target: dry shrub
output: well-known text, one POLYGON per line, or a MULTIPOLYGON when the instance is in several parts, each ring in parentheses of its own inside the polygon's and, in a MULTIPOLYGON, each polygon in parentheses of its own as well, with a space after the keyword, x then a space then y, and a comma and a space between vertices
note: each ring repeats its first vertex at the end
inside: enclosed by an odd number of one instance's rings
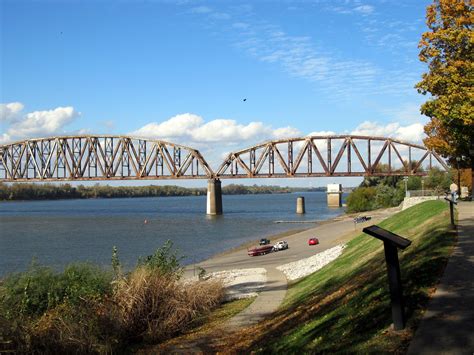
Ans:
POLYGON ((141 262, 137 268, 129 274, 120 276, 118 280, 112 281, 95 273, 91 268, 85 267, 68 268, 65 273, 58 276, 51 270, 42 268, 34 269, 26 275, 20 274, 0 284, 0 354, 4 351, 15 351, 21 353, 108 353, 126 348, 132 343, 143 341, 154 342, 164 340, 189 328, 192 323, 197 321, 220 303, 223 297, 223 287, 219 282, 202 281, 194 283, 184 283, 179 280, 181 273, 177 257, 170 252, 171 244, 169 243, 141 262))
POLYGON ((107 353, 111 351, 114 346, 119 341, 115 337, 113 324, 108 316, 104 311, 105 305, 96 300, 90 300, 80 305, 72 305, 65 303, 46 312, 35 322, 30 325, 29 336, 30 334, 30 347, 36 351, 47 353, 107 353))
POLYGON ((7 353, 26 353, 28 349, 26 345, 28 339, 26 327, 27 323, 23 318, 17 318, 13 320, 7 319, 0 313, 0 354, 7 353))
POLYGON ((116 307, 116 312, 115 316, 122 332, 122 336, 131 341, 143 340, 150 342, 162 341, 188 328, 194 319, 208 312, 220 303, 224 294, 222 284, 214 281, 205 281, 183 284, 173 274, 165 273, 155 269, 144 266, 135 269, 128 277, 121 280, 117 283, 114 296, 116 307))

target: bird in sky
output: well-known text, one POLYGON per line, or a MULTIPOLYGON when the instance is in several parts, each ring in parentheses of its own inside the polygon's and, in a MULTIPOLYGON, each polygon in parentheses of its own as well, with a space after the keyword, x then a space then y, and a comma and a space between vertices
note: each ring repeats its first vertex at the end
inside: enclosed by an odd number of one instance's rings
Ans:
POLYGON ((243 99, 244 103, 247 99, 245 98, 243 99))

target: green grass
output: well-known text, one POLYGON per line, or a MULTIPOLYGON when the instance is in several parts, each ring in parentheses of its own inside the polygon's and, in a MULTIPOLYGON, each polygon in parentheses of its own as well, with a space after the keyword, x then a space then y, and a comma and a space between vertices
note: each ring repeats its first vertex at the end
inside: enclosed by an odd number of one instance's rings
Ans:
POLYGON ((317 272, 291 285, 284 303, 273 319, 265 322, 250 331, 240 333, 240 342, 235 346, 236 350, 252 349, 263 352, 282 353, 314 352, 319 353, 333 352, 355 353, 404 353, 429 298, 430 290, 440 277, 455 242, 455 234, 449 229, 449 217, 446 204, 440 201, 429 201, 401 212, 382 222, 378 225, 413 241, 407 249, 399 254, 408 322, 406 330, 399 332, 390 331, 391 317, 390 302, 384 255, 382 242, 365 234, 361 234, 349 242, 343 254, 336 260, 317 272))

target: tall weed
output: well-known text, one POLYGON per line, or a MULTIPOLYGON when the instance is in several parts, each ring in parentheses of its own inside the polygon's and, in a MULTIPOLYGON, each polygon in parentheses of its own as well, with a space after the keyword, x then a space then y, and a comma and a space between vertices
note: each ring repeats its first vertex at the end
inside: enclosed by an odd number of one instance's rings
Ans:
POLYGON ((116 317, 124 336, 131 340, 143 340, 149 342, 161 341, 187 328, 195 318, 209 311, 221 302, 223 298, 223 289, 220 283, 208 281, 184 284, 166 274, 147 267, 142 266, 135 269, 128 277, 123 279, 118 283, 114 298, 117 309, 116 317))

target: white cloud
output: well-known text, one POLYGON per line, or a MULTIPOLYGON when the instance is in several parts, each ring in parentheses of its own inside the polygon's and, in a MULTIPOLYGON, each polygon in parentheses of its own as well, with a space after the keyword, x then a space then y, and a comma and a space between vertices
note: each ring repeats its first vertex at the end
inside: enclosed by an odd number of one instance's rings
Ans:
POLYGON ((19 113, 23 110, 24 107, 22 103, 18 102, 11 102, 13 103, 1 104, 0 105, 0 122, 9 122, 15 119, 19 113))
POLYGON ((206 6, 198 6, 190 9, 189 11, 194 14, 201 15, 206 15, 208 18, 216 20, 227 20, 231 18, 231 17, 228 13, 216 11, 210 7, 206 6))
MULTIPOLYGON (((233 6, 224 6, 218 9, 227 11, 222 13, 215 8, 200 6, 192 8, 192 12, 208 20, 219 19, 226 20, 233 19, 229 26, 223 27, 216 21, 206 21, 206 28, 216 33, 225 33, 226 40, 230 39, 233 45, 250 56, 290 75, 314 83, 319 90, 329 95, 332 100, 337 101, 341 99, 352 100, 356 96, 392 95, 401 96, 409 92, 414 93, 413 83, 419 80, 419 72, 412 70, 405 65, 394 66, 390 69, 362 56, 344 57, 336 47, 324 43, 323 39, 311 37, 304 34, 289 33, 281 26, 270 23, 263 18, 257 19, 255 12, 250 16, 248 11, 242 11, 233 6)), ((403 57, 404 63, 417 55, 406 55, 406 51, 411 47, 416 50, 416 46, 398 33, 400 27, 404 30, 409 26, 398 26, 394 29, 390 29, 389 37, 383 37, 380 33, 386 34, 387 26, 391 23, 383 23, 373 4, 368 4, 361 0, 315 0, 318 9, 357 17, 355 24, 364 33, 373 46, 380 47, 398 57, 403 57)))
POLYGON ((397 129, 396 136, 398 138, 405 141, 412 142, 416 142, 420 143, 421 142, 424 135, 424 128, 422 124, 418 123, 414 123, 414 124, 407 126, 401 126, 397 129))
POLYGON ((350 133, 353 135, 375 136, 388 137, 395 138, 404 141, 421 143, 424 136, 423 124, 419 123, 416 123, 405 126, 401 126, 398 122, 389 123, 385 125, 383 125, 377 122, 366 121, 356 127, 357 128, 350 133))
POLYGON ((329 5, 325 7, 326 10, 340 14, 348 15, 352 14, 356 14, 369 15, 373 13, 375 9, 374 6, 369 5, 365 4, 361 4, 360 1, 354 1, 352 2, 347 0, 342 3, 339 2, 339 5, 333 5, 338 3, 333 1, 329 5))
MULTIPOLYGON (((351 60, 339 58, 331 53, 328 49, 317 46, 310 36, 293 36, 281 30, 278 26, 257 24, 247 22, 245 28, 233 27, 238 33, 236 47, 258 60, 281 68, 290 75, 316 83, 324 91, 330 93, 332 97, 351 97, 355 94, 365 93, 382 92, 380 77, 380 69, 371 63, 364 60, 351 60)), ((394 81, 389 81, 390 85, 386 90, 393 90, 394 81)), ((399 84, 396 89, 400 88, 399 84)))
POLYGON ((367 15, 370 14, 374 11, 374 7, 370 5, 361 5, 356 7, 355 6, 354 11, 367 15))
POLYGON ((195 148, 200 150, 209 164, 213 166, 219 166, 222 162, 223 157, 228 154, 223 152, 236 151, 267 140, 288 138, 302 135, 296 128, 290 126, 274 128, 271 126, 259 121, 255 121, 245 124, 240 123, 235 120, 229 119, 215 119, 206 122, 202 117, 191 113, 186 113, 177 115, 163 122, 153 122, 149 123, 135 131, 130 133, 130 135, 152 139, 157 139, 181 144, 195 148))
POLYGON ((273 131, 273 137, 277 139, 281 139, 293 137, 297 137, 301 135, 301 133, 298 129, 288 126, 286 127, 278 128, 273 131))
POLYGON ((168 140, 172 140, 181 142, 187 145, 197 145, 205 143, 244 144, 251 142, 256 143, 261 140, 270 139, 275 139, 297 136, 301 133, 297 129, 289 126, 275 129, 261 122, 251 122, 245 125, 231 119, 215 119, 207 122, 200 116, 189 113, 177 115, 161 123, 153 122, 146 125, 131 133, 131 135, 168 140))
POLYGON ((21 115, 24 105, 18 102, 13 103, 4 104, 0 105, 1 121, 5 122, 5 132, 1 133, 0 140, 4 143, 14 140, 18 140, 27 138, 31 138, 56 134, 62 132, 63 128, 80 115, 72 106, 64 107, 58 107, 52 110, 36 111, 21 115))
POLYGON ((196 141, 205 142, 217 142, 222 141, 226 142, 239 141, 247 141, 253 138, 260 136, 266 132, 266 128, 262 122, 252 122, 246 125, 237 124, 236 120, 222 119, 216 119, 201 126, 191 133, 192 138, 196 141))
POLYGON ((138 136, 143 136, 170 138, 187 136, 189 132, 194 130, 203 124, 203 119, 199 116, 194 114, 189 113, 179 114, 161 123, 153 122, 146 125, 132 133, 138 136))
POLYGON ((46 111, 36 111, 28 114, 19 122, 15 125, 14 129, 15 135, 22 136, 26 136, 42 134, 50 134, 58 132, 60 128, 71 122, 78 114, 73 107, 59 107, 55 109, 46 111))
POLYGON ((307 135, 308 137, 313 136, 323 136, 336 135, 336 133, 332 131, 313 131, 307 135))
POLYGON ((12 141, 11 137, 7 134, 6 133, 2 133, 0 136, 0 144, 5 144, 12 141))

